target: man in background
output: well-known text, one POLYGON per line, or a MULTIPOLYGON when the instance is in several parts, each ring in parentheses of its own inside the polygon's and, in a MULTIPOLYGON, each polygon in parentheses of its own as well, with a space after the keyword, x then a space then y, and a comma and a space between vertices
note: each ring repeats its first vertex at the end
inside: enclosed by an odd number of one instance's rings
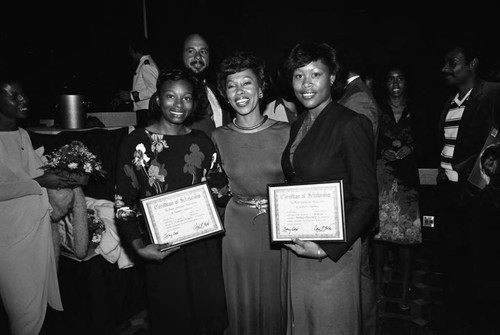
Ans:
POLYGON ((211 64, 211 58, 209 45, 206 39, 201 35, 197 33, 191 33, 183 40, 182 56, 182 60, 184 67, 190 70, 204 85, 206 89, 206 98, 208 101, 199 114, 201 114, 189 128, 200 129, 210 136, 213 129, 221 126, 231 121, 231 116, 227 108, 215 87, 217 86, 211 80, 209 73, 209 68, 211 64))
MULTIPOLYGON (((378 138, 379 116, 379 109, 371 90, 364 82, 361 77, 362 70, 365 64, 361 51, 357 48, 351 45, 346 45, 344 49, 340 49, 339 59, 341 60, 340 77, 340 81, 344 85, 341 91, 341 96, 337 102, 354 111, 357 113, 365 115, 372 123, 375 147, 374 148, 374 162, 378 138)), ((377 304, 375 283, 370 264, 370 242, 372 234, 377 226, 378 213, 373 217, 371 226, 362 236, 361 259, 361 305, 364 335, 376 335, 378 326, 377 321, 377 304)))
POLYGON ((353 47, 348 46, 343 51, 341 58, 342 65, 341 72, 344 80, 340 81, 344 84, 341 97, 339 98, 338 103, 360 114, 366 115, 372 124, 375 143, 377 146, 379 121, 379 109, 375 99, 371 90, 363 80, 361 76, 365 63, 361 51, 353 47))
POLYGON ((160 70, 150 54, 150 50, 147 38, 140 36, 133 39, 129 46, 129 54, 133 61, 138 63, 136 70, 133 77, 132 86, 132 90, 120 90, 112 104, 115 109, 121 103, 129 104, 133 102, 133 109, 136 113, 137 122, 136 123, 138 127, 146 126, 150 118, 149 105, 150 98, 156 91, 156 81, 160 70))
POLYGON ((494 126, 498 129, 500 118, 500 84, 482 80, 479 76, 478 71, 480 60, 479 51, 473 40, 450 41, 445 55, 442 70, 446 84, 455 90, 444 106, 439 122, 438 147, 441 153, 440 166, 437 178, 438 201, 436 223, 440 233, 442 252, 443 280, 445 308, 450 325, 456 326, 466 321, 476 321, 484 312, 482 308, 486 298, 494 293, 491 289, 486 287, 485 275, 492 266, 490 245, 496 242, 487 242, 488 236, 497 236, 499 211, 491 206, 486 194, 467 180, 489 134, 494 126))

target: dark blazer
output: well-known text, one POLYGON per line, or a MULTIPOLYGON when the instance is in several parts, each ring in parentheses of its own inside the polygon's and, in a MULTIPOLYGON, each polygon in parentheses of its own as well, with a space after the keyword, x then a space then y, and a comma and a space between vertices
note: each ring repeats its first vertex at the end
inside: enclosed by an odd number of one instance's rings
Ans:
POLYGON ((377 143, 378 135, 380 112, 375 99, 369 87, 365 84, 361 78, 356 78, 345 87, 342 97, 338 101, 338 103, 358 113, 360 113, 368 117, 372 123, 373 129, 373 133, 375 137, 375 144, 377 143))
POLYGON ((368 118, 336 103, 332 102, 321 112, 308 132, 296 148, 293 158, 293 165, 290 161, 290 147, 297 136, 298 132, 308 113, 302 113, 297 120, 291 127, 290 139, 282 155, 282 167, 287 180, 291 182, 316 182, 338 180, 343 180, 347 243, 318 243, 332 260, 338 261, 370 224, 374 214, 378 208, 378 194, 374 155, 374 149, 372 125, 368 118))
MULTIPOLYGON (((492 126, 500 124, 500 83, 487 82, 479 79, 475 84, 473 89, 468 99, 465 103, 465 108, 460 122, 452 161, 452 165, 459 175, 459 183, 466 182, 474 164, 481 151, 487 137, 492 126)), ((440 150, 444 147, 444 123, 450 104, 454 97, 454 95, 447 100, 442 112, 439 123, 438 143, 440 150)), ((441 168, 438 180, 443 178, 444 172, 441 168)))

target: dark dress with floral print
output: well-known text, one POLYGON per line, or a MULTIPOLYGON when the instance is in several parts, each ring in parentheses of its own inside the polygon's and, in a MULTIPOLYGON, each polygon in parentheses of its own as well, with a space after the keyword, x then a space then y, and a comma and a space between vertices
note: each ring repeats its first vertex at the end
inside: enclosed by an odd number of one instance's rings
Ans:
MULTIPOLYGON (((221 262, 221 234, 181 246, 180 250, 171 254, 161 263, 145 262, 150 329, 152 334, 197 334, 221 331, 227 327, 227 313, 221 262)), ((117 207, 117 227, 122 238, 129 246, 136 238, 142 238, 146 244, 151 243, 149 235, 141 222, 139 199, 171 191, 199 183, 205 180, 206 174, 210 167, 215 148, 209 137, 199 130, 192 130, 189 134, 174 136, 155 134, 140 127, 124 138, 120 146, 118 158, 115 206, 117 207)))
POLYGON ((419 182, 418 175, 418 164, 417 155, 419 148, 418 134, 421 114, 417 108, 411 107, 406 107, 399 121, 395 120, 391 107, 387 104, 380 104, 383 111, 380 121, 380 133, 378 147, 377 171, 379 184, 379 232, 374 236, 375 240, 404 244, 414 244, 421 243, 422 237, 418 189, 419 182), (393 161, 385 160, 380 153, 384 150, 391 149, 397 152, 405 144, 413 148, 412 152, 404 158, 393 161))

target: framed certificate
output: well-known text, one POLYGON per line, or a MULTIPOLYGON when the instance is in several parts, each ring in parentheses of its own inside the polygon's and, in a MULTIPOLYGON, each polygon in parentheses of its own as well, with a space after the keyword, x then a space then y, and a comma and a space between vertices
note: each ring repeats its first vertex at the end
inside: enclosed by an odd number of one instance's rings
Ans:
POLYGON ((335 241, 342 242, 346 241, 343 189, 342 180, 317 183, 283 184, 268 184, 271 242, 287 242, 294 238, 315 241, 335 241))
POLYGON ((207 183, 201 183, 195 185, 162 194, 142 199, 140 201, 150 235, 151 239, 155 244, 172 243, 171 248, 197 240, 206 237, 224 232, 220 218, 207 183))

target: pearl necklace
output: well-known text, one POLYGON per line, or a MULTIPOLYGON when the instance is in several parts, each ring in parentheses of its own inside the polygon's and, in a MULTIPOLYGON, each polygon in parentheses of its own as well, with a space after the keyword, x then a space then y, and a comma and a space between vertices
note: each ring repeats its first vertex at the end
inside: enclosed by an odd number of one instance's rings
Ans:
POLYGON ((236 123, 236 118, 234 118, 232 122, 236 128, 243 130, 253 130, 258 128, 264 124, 267 121, 268 117, 269 116, 265 115, 262 121, 255 125, 248 127, 241 126, 236 123))

